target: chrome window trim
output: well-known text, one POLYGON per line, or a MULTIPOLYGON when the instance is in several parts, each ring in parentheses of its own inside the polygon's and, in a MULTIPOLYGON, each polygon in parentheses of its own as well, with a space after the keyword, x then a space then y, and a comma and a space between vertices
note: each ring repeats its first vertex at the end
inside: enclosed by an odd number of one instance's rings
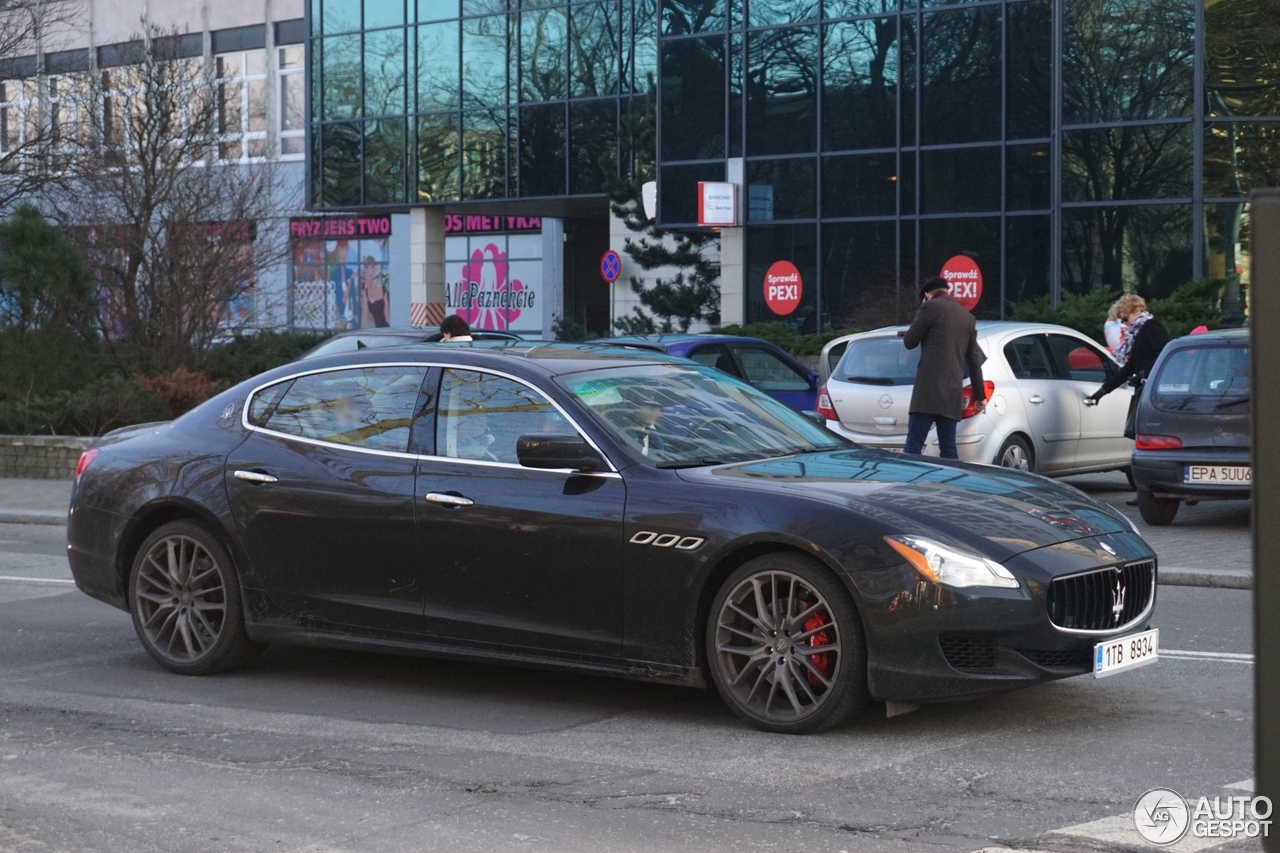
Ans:
POLYGON ((434 362, 410 362, 397 361, 364 363, 357 365, 343 365, 305 370, 261 384, 250 391, 241 408, 241 425, 245 430, 319 446, 405 459, 438 461, 530 471, 542 471, 622 479, 613 462, 565 409, 541 389, 520 377, 490 368, 434 362), (390 367, 402 367, 429 370, 436 368, 487 373, 513 381, 532 390, 552 405, 590 446, 605 460, 610 470, 606 472, 579 472, 572 469, 543 469, 529 468, 518 464, 454 458, 368 448, 294 435, 250 424, 248 417, 253 399, 262 391, 283 382, 292 381, 305 376, 342 371, 390 367))
POLYGON ((1089 629, 1071 629, 1058 626, 1049 618, 1049 623, 1055 630, 1069 635, 1089 637, 1107 637, 1130 630, 1149 618, 1154 608, 1156 598, 1158 574, 1158 563, 1155 557, 1145 560, 1132 560, 1116 566, 1089 569, 1057 576, 1050 579, 1050 584, 1057 581, 1104 571, 1115 570, 1148 562, 1152 563, 1152 576, 1148 604, 1140 614, 1129 622, 1106 630, 1089 629))

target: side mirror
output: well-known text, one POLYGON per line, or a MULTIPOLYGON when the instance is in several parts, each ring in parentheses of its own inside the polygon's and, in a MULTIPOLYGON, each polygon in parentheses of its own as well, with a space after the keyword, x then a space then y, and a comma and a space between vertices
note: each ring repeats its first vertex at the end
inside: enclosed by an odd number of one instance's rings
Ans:
POLYGON ((517 441, 517 457, 521 466, 538 469, 572 469, 584 472, 600 471, 606 468, 604 461, 594 449, 578 434, 534 433, 521 436, 517 441))

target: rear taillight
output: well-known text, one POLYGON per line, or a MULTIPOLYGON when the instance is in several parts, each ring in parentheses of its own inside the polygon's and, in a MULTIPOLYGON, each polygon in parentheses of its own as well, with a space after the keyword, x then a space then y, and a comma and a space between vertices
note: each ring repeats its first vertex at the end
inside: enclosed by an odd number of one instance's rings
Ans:
POLYGON ((75 479, 78 480, 82 474, 96 458, 99 454, 99 450, 95 448, 91 448, 82 452, 78 461, 75 473, 75 479))
POLYGON ((1135 441, 1135 450, 1170 450, 1183 448, 1183 443, 1179 438, 1172 436, 1139 434, 1135 441))
POLYGON ((827 388, 824 384, 819 390, 815 406, 815 411, 829 421, 838 421, 839 417, 831 401, 827 388))
MULTIPOLYGON (((977 405, 973 398, 972 386, 965 386, 962 392, 962 409, 961 418, 966 419, 976 416, 978 413, 977 405)), ((994 392, 994 383, 991 381, 984 381, 984 388, 985 395, 982 401, 990 400, 994 392)))

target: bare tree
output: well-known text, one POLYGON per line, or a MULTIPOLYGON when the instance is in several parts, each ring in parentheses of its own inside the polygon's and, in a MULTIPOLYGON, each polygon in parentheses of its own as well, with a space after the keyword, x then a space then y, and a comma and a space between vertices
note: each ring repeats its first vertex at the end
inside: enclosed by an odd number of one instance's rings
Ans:
POLYGON ((218 84, 203 59, 178 56, 176 34, 148 28, 129 46, 128 64, 105 70, 87 83, 84 136, 88 141, 64 159, 65 177, 52 199, 61 221, 72 227, 102 290, 102 329, 122 365, 146 373, 159 373, 184 364, 198 367, 214 339, 236 326, 236 308, 253 298, 255 270, 275 266, 288 256, 283 229, 257 227, 291 201, 272 161, 220 161, 219 155, 242 147, 227 142, 240 132, 240 92, 218 84))

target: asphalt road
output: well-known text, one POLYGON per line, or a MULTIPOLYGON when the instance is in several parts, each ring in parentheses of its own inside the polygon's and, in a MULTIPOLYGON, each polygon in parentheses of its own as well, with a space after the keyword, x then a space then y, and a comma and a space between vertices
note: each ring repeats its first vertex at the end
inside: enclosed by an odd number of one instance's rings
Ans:
MULTIPOLYGON (((1129 823, 1135 798, 1154 786, 1169 786, 1190 797, 1239 794, 1252 773, 1252 665, 1234 657, 1169 657, 1150 667, 1102 680, 1082 677, 979 701, 938 705, 888 720, 877 705, 848 727, 813 737, 759 734, 737 722, 711 692, 484 665, 275 646, 247 671, 199 680, 165 674, 141 651, 126 615, 58 583, 0 581, 0 851, 585 851, 972 851, 993 847, 1057 851, 1145 849, 1129 823)), ((1241 656, 1251 653, 1249 591, 1162 587, 1156 617, 1164 649, 1241 656)), ((61 527, 0 525, 0 575, 65 580, 61 527)), ((1237 842, 1223 849, 1257 850, 1256 842, 1237 842)), ((1224 528, 1247 537, 1237 520, 1224 528)))

